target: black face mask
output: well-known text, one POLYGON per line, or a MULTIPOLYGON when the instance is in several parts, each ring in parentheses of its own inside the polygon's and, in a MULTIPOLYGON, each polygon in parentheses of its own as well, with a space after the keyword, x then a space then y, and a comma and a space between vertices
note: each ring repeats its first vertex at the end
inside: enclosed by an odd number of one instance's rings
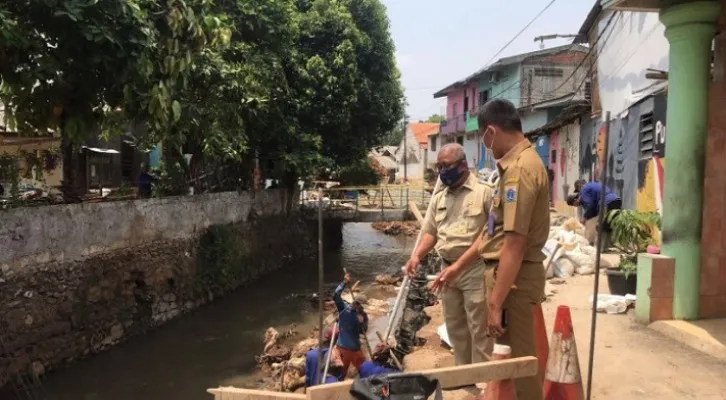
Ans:
POLYGON ((440 171, 439 174, 441 181, 444 185, 449 187, 456 183, 460 179, 463 174, 458 168, 461 164, 460 162, 448 169, 440 171))

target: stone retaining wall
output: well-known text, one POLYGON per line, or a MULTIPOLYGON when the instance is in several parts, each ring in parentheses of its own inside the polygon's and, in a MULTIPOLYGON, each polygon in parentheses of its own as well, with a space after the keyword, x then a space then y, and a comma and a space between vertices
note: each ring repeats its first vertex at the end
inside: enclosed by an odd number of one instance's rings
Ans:
POLYGON ((39 375, 48 370, 108 348, 134 335, 141 334, 265 274, 308 254, 311 248, 307 228, 296 216, 284 216, 285 192, 270 190, 253 197, 246 193, 224 193, 196 196, 123 202, 55 206, 0 212, 0 387, 19 375, 39 375))

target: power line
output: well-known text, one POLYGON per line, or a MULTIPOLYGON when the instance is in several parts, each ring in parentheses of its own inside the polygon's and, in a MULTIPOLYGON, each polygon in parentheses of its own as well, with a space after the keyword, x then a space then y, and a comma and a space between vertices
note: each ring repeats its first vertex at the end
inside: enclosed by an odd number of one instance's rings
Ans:
POLYGON ((595 62, 591 63, 587 74, 583 78, 577 87, 574 91, 570 99, 565 107, 569 107, 573 102, 575 97, 582 87, 583 85, 589 78, 592 75, 593 69, 597 63, 597 61, 604 51, 606 47, 608 40, 612 37, 612 33, 616 30, 614 26, 608 33, 608 36, 604 38, 600 51, 597 51, 597 45, 599 41, 607 30, 607 28, 613 20, 616 13, 618 13, 617 11, 613 14, 612 14, 607 24, 594 43, 591 50, 595 48, 595 62))
MULTIPOLYGON (((616 15, 621 15, 618 11, 614 11, 616 12, 612 13, 606 24, 604 28, 599 34, 591 46, 589 50, 577 66, 567 78, 556 88, 549 92, 555 93, 564 86, 568 82, 570 81, 592 54, 593 50, 597 51, 597 45, 607 30, 607 29, 613 21, 616 15)), ((588 75, 592 72, 592 64, 591 66, 588 75)))
POLYGON ((497 57, 523 33, 548 9, 554 4, 556 0, 551 0, 535 17, 531 20, 511 39, 496 53, 492 57, 485 65, 489 65, 497 57))

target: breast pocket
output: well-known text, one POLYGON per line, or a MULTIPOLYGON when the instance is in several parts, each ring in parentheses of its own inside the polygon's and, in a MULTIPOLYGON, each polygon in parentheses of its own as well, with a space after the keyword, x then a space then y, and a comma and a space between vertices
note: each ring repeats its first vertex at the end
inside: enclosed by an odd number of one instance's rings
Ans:
POLYGON ((486 222, 486 215, 485 211, 481 205, 477 204, 473 204, 466 207, 465 214, 466 222, 468 231, 477 231, 481 230, 484 226, 486 222))
POLYGON ((443 222, 446 217, 446 208, 441 208, 434 211, 434 222, 435 220, 437 226, 439 226, 439 224, 443 222))

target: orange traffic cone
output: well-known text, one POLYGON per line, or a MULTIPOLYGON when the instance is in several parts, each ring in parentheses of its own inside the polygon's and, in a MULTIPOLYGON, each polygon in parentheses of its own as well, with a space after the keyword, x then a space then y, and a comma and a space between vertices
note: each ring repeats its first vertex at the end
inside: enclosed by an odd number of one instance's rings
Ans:
POLYGON ((543 382, 546 369, 549 352, 549 348, 543 312, 541 304, 533 305, 533 324, 535 336, 536 354, 539 364, 538 377, 541 385, 543 382))
POLYGON ((551 352, 547 365, 543 389, 545 400, 582 400, 584 396, 578 357, 569 307, 565 306, 558 306, 550 347, 551 352))
MULTIPOLYGON (((517 400, 516 390, 512 379, 507 379, 507 380, 487 382, 486 391, 483 400, 517 400)), ((492 356, 492 360, 498 360, 510 358, 511 352, 511 348, 505 345, 495 344, 494 345, 492 356)))

